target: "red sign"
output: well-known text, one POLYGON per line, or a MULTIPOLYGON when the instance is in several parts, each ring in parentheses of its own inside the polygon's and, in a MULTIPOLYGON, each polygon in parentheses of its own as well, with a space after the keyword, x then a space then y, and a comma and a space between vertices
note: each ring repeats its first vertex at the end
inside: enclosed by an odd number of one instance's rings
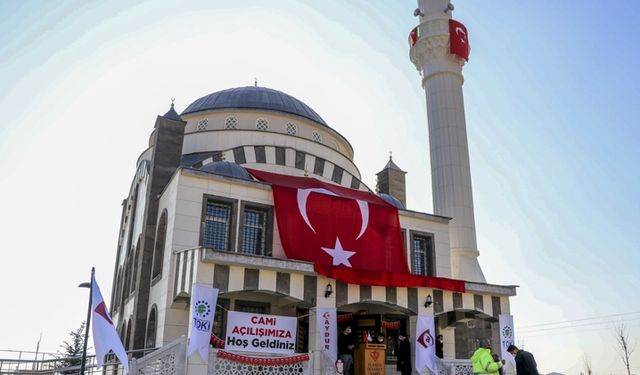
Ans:
POLYGON ((467 31, 466 27, 461 23, 455 20, 451 19, 449 21, 450 45, 450 53, 458 56, 468 61, 469 54, 470 50, 467 31))

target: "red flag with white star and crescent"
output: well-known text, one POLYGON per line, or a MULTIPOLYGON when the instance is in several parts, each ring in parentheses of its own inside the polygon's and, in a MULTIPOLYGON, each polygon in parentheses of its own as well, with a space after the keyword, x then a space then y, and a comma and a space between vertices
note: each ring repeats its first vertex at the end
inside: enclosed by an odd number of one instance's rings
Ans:
POLYGON ((313 178, 284 175, 249 169, 254 178, 272 184, 275 207, 275 213, 281 242, 287 258, 312 262, 317 272, 328 277, 354 284, 396 286, 428 286, 459 290, 464 289, 464 285, 454 280, 426 277, 410 274, 397 209, 374 194, 323 182, 313 178))
POLYGON ((449 21, 450 47, 450 53, 458 56, 468 61, 469 57, 470 50, 468 36, 466 27, 458 21, 451 19, 449 21))

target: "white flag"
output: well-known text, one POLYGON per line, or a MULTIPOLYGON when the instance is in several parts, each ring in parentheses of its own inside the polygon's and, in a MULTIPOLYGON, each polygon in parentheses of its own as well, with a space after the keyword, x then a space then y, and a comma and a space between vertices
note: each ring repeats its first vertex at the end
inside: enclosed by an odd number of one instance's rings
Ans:
POLYGON ((337 358, 337 317, 335 308, 316 308, 316 323, 320 338, 321 343, 321 347, 325 353, 327 355, 335 362, 337 358))
POLYGON ((191 355, 193 352, 198 351, 203 361, 208 362, 208 351, 219 290, 216 288, 193 284, 191 298, 191 325, 189 345, 187 352, 187 356, 191 355))
POLYGON ((128 358, 123 345, 113 324, 109 313, 101 293, 94 276, 92 276, 92 330, 97 364, 98 368, 104 365, 104 356, 112 350, 122 364, 126 372, 129 373, 128 358))
POLYGON ((507 352, 507 348, 511 345, 515 345, 515 340, 513 320, 513 316, 506 314, 500 314, 499 317, 500 342, 501 348, 501 356, 507 363, 512 365, 515 370, 515 358, 511 354, 507 352))
POLYGON ((438 373, 438 369, 435 351, 435 327, 433 315, 421 315, 417 317, 416 331, 414 340, 415 348, 415 368, 420 374, 428 369, 434 374, 438 373))

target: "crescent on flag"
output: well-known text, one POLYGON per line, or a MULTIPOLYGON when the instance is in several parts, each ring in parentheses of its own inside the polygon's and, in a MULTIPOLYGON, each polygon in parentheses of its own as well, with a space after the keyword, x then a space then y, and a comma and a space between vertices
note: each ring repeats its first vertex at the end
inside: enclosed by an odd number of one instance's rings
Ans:
MULTIPOLYGON (((315 233, 316 232, 311 223, 308 216, 306 207, 308 198, 311 193, 316 193, 334 196, 339 196, 339 195, 329 190, 322 188, 310 188, 308 189, 297 189, 297 199, 298 209, 303 219, 310 229, 315 233)), ((369 210, 367 202, 360 200, 356 200, 359 207, 362 219, 362 226, 356 240, 360 238, 364 233, 368 225, 369 217, 369 210)))
POLYGON ((461 42, 465 43, 466 35, 465 31, 460 27, 459 26, 455 28, 455 34, 461 38, 461 42))

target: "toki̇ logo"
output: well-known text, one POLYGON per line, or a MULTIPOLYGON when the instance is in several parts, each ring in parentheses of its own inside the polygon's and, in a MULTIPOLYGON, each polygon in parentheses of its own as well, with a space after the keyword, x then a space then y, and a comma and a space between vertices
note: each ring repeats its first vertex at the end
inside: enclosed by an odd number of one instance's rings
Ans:
POLYGON ((502 331, 503 338, 511 338, 513 334, 513 331, 510 326, 505 326, 502 331))
POLYGON ((194 307, 193 328, 205 332, 209 332, 211 329, 211 322, 205 319, 211 315, 211 307, 209 303, 203 300, 200 300, 195 303, 194 307))
POLYGON ((432 335, 430 334, 430 330, 428 329, 418 336, 420 337, 417 338, 417 342, 423 346, 424 348, 428 348, 430 346, 434 345, 434 339, 432 335))
POLYGON ((195 307, 195 315, 198 317, 203 319, 207 317, 211 312, 211 308, 208 302, 207 302, 203 300, 200 300, 196 302, 195 307))

